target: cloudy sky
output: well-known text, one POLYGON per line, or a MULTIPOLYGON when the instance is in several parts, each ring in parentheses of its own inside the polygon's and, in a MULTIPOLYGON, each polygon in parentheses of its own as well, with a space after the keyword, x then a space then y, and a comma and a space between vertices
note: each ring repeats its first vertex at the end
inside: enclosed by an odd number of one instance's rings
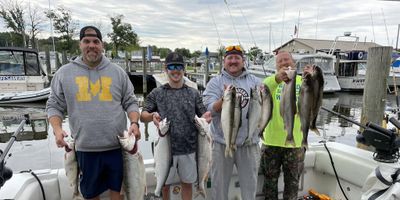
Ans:
MULTIPOLYGON (((155 45, 159 47, 178 48, 187 48, 192 51, 199 50, 204 51, 207 46, 210 51, 214 51, 221 45, 226 46, 239 43, 246 49, 256 45, 265 51, 275 48, 291 39, 294 34, 295 25, 299 25, 299 32, 298 37, 302 38, 331 40, 347 31, 351 32, 353 36, 358 36, 361 41, 374 41, 381 45, 396 47, 397 30, 400 23, 400 1, 353 0, 225 0, 108 0, 22 0, 24 4, 31 3, 32 7, 38 7, 43 10, 52 9, 61 6, 71 11, 73 20, 78 23, 79 27, 94 24, 99 26, 104 34, 111 32, 110 17, 120 14, 124 15, 123 22, 130 23, 139 37, 142 46, 149 45, 155 45)), ((47 37, 51 34, 48 24, 42 27, 41 37, 47 37)), ((4 22, 0 21, 0 31, 5 31, 4 22)))

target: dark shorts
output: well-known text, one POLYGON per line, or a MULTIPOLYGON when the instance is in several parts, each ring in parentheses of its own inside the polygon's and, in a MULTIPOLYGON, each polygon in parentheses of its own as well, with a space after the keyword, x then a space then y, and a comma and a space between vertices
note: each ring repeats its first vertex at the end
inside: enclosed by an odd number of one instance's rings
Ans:
POLYGON ((98 196, 105 191, 109 189, 113 191, 120 192, 122 184, 123 172, 123 165, 122 154, 121 149, 112 150, 101 152, 83 152, 77 151, 77 158, 81 172, 80 177, 80 186, 81 192, 84 198, 87 199, 93 198, 98 196))

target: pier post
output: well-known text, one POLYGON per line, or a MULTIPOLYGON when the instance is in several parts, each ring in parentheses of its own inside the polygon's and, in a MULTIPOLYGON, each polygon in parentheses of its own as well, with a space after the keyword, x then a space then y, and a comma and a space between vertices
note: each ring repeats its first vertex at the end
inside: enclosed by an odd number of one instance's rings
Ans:
POLYGON ((47 75, 48 77, 52 76, 51 70, 50 55, 49 48, 48 45, 45 49, 45 58, 47 75))
POLYGON ((146 47, 142 47, 142 58, 143 74, 143 97, 145 98, 147 95, 147 71, 146 54, 146 47))
POLYGON ((209 55, 206 55, 205 71, 204 74, 204 86, 203 84, 204 88, 207 84, 209 80, 209 66, 210 62, 209 55))
POLYGON ((62 53, 62 65, 64 65, 68 63, 67 54, 66 50, 65 52, 64 50, 62 53))
MULTIPOLYGON (((387 94, 387 78, 389 74, 390 66, 391 59, 392 47, 383 46, 385 47, 372 47, 368 49, 368 55, 366 75, 365 85, 363 97, 363 103, 360 124, 365 124, 368 122, 372 122, 381 125, 384 116, 384 112, 387 94)), ((366 145, 358 144, 357 146, 360 148, 367 149, 366 145)))

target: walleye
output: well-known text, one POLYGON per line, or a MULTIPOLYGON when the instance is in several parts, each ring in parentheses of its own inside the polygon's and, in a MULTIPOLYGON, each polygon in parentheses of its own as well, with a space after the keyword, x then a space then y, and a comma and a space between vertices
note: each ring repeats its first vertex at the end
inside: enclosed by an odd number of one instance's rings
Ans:
POLYGON ((196 116, 195 117, 195 123, 199 133, 198 138, 197 162, 198 172, 198 179, 197 194, 196 196, 200 194, 205 200, 206 198, 206 194, 204 185, 207 180, 208 176, 208 173, 210 169, 212 160, 212 141, 211 134, 209 128, 210 126, 204 118, 200 118, 196 116))
POLYGON ((294 146, 295 146, 293 136, 294 119, 295 117, 297 107, 296 104, 296 74, 297 76, 296 70, 289 67, 289 68, 286 72, 288 77, 290 80, 289 82, 284 84, 283 90, 281 94, 280 107, 280 113, 283 119, 284 124, 284 128, 287 132, 286 144, 290 144, 294 146))
POLYGON ((303 81, 301 86, 298 107, 300 116, 301 126, 301 130, 303 133, 303 137, 302 146, 308 148, 308 144, 307 140, 309 128, 315 132, 319 135, 321 135, 316 127, 316 121, 318 114, 320 108, 322 104, 324 82, 323 73, 320 67, 315 65, 307 65, 306 68, 311 68, 313 72, 309 73, 303 73, 303 81))
POLYGON ((78 188, 79 181, 78 177, 79 173, 78 161, 77 163, 75 148, 74 144, 74 140, 69 134, 69 136, 65 138, 65 140, 68 145, 69 146, 65 148, 66 152, 64 158, 64 166, 67 178, 71 187, 72 187, 73 191, 73 200, 82 200, 84 199, 80 192, 78 188))
POLYGON ((143 199, 146 192, 146 182, 145 169, 142 155, 137 149, 137 143, 136 139, 134 135, 129 135, 127 131, 124 131, 124 136, 122 137, 118 136, 118 138, 123 150, 122 152, 124 169, 123 188, 125 192, 125 199, 130 200, 139 200, 143 199))
POLYGON ((156 143, 155 148, 154 156, 155 166, 155 174, 157 181, 155 192, 156 196, 160 197, 162 188, 165 184, 166 180, 167 180, 171 165, 172 165, 172 157, 170 140, 170 136, 168 131, 169 127, 169 123, 166 118, 160 122, 159 127, 159 137, 156 143))
POLYGON ((228 85, 225 89, 224 93, 221 114, 221 125, 224 136, 226 146, 225 151, 225 156, 229 156, 232 157, 234 152, 236 148, 236 138, 239 128, 241 124, 241 105, 240 107, 241 100, 241 96, 236 93, 236 88, 232 85, 228 85))
POLYGON ((273 102, 272 95, 268 87, 268 86, 265 85, 260 88, 261 89, 261 93, 262 107, 261 106, 262 113, 260 121, 259 119, 258 127, 259 133, 258 133, 261 138, 263 138, 263 132, 265 128, 268 124, 271 118, 272 118, 273 106, 273 102))

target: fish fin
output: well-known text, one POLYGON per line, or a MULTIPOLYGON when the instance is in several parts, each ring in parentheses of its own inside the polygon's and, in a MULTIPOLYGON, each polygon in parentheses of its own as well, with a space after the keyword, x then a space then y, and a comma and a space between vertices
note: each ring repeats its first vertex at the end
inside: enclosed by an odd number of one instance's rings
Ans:
POLYGON ((321 135, 319 131, 315 126, 315 128, 311 128, 310 126, 310 130, 311 130, 317 134, 319 137, 321 135))

